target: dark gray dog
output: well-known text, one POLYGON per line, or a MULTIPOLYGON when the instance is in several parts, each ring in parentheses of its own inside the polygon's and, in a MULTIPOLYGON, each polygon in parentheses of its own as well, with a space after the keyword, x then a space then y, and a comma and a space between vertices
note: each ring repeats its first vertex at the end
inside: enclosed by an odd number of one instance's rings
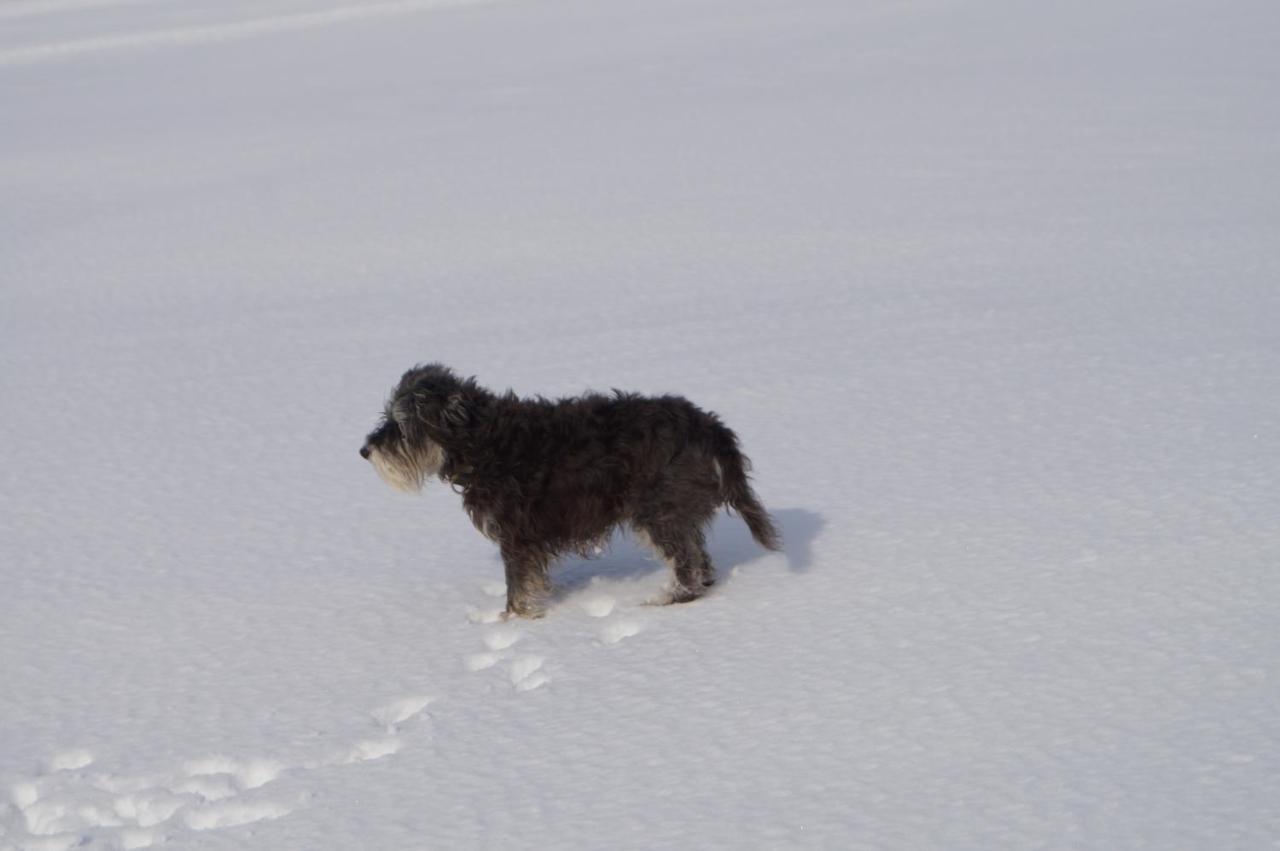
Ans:
POLYGON ((704 528, 722 505, 738 511, 761 546, 779 549, 777 531, 747 482, 748 460, 739 450, 736 436, 716 416, 675 395, 651 398, 615 391, 612 397, 594 394, 554 401, 494 394, 434 363, 408 370, 390 396, 382 423, 370 434, 360 452, 388 484, 405 491, 419 491, 428 477, 435 475, 462 493, 464 507, 477 529, 500 545, 507 581, 507 616, 540 617, 549 587, 548 570, 554 557, 569 551, 587 555, 606 541, 615 527, 626 524, 674 571, 674 586, 665 602, 686 602, 701 596, 716 576, 705 547, 704 528))

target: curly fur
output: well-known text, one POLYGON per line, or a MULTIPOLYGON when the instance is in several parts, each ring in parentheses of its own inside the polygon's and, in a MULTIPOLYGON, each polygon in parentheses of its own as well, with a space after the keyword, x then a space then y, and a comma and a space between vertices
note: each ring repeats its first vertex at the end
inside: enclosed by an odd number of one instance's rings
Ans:
POLYGON ((505 565, 509 615, 538 616, 543 612, 550 564, 561 553, 589 553, 621 525, 630 526, 675 572, 669 602, 697 599, 714 580, 714 570, 705 549, 704 529, 719 508, 727 506, 741 514, 758 543, 773 550, 779 547, 777 531, 748 484, 749 460, 739 451, 737 437, 714 415, 677 396, 647 397, 617 391, 552 401, 494 394, 439 364, 409 369, 392 392, 382 423, 370 434, 360 452, 387 483, 404 490, 418 490, 430 476, 437 476, 462 493, 464 507, 476 528, 499 545, 505 565))

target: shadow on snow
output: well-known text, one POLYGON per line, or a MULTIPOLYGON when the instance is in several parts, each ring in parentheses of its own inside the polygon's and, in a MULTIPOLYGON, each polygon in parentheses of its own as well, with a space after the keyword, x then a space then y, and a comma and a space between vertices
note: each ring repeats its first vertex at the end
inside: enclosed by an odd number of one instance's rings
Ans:
MULTIPOLYGON (((597 578, 629 582, 667 569, 648 549, 638 544, 628 532, 620 531, 614 533, 604 553, 590 560, 568 555, 553 570, 554 585, 553 600, 561 600, 583 589, 597 578)), ((741 518, 721 512, 711 523, 707 537, 707 549, 718 575, 723 578, 734 569, 756 561, 768 554, 751 536, 741 518)), ((826 524, 820 515, 805 509, 781 509, 769 511, 781 534, 783 554, 792 573, 803 573, 812 567, 812 545, 826 524)))

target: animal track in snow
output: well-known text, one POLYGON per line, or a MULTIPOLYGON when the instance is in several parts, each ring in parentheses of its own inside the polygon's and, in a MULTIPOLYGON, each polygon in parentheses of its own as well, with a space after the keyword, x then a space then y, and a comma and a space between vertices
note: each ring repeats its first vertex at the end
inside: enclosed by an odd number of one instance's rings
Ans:
MULTIPOLYGON (((484 671, 506 661, 507 676, 516 692, 530 691, 541 687, 552 680, 543 669, 546 660, 543 656, 530 654, 516 655, 509 651, 522 639, 525 633, 502 619, 503 610, 468 606, 467 619, 477 625, 499 624, 487 628, 481 638, 488 651, 469 654, 463 658, 464 665, 471 672, 484 671)), ((575 607, 590 618, 605 619, 615 614, 618 604, 617 597, 593 586, 565 608, 575 607)), ((606 623, 597 635, 600 644, 612 646, 640 633, 644 628, 630 618, 606 623)), ((505 584, 495 582, 481 586, 480 590, 487 595, 498 597, 505 593, 505 584)))
POLYGON ((20 808, 23 825, 29 835, 41 837, 52 837, 70 833, 78 833, 97 828, 123 826, 124 822, 111 805, 110 799, 102 795, 75 796, 55 789, 20 808))
POLYGON ((640 627, 633 622, 624 620, 609 624, 601 632, 601 641, 607 645, 613 645, 637 634, 641 631, 640 627))
POLYGON ((529 691, 536 689, 550 681, 548 676, 540 672, 535 673, 515 684, 515 689, 520 692, 529 691))
POLYGON ((118 795, 141 792, 147 790, 164 786, 167 781, 165 775, 157 774, 151 774, 131 776, 121 776, 104 773, 97 773, 88 778, 88 782, 96 789, 118 795))
POLYGON ((548 677, 540 670, 545 660, 539 656, 526 656, 515 659, 511 664, 509 670, 511 682, 517 691, 527 691, 535 689, 549 681, 548 677))
MULTIPOLYGON (((521 639, 522 631, 506 623, 503 617, 504 610, 482 610, 471 607, 468 611, 468 619, 473 623, 484 625, 495 624, 483 633, 482 640, 488 651, 469 655, 464 658, 465 667, 472 672, 479 672, 492 667, 509 656, 507 652, 521 639)), ((492 596, 504 596, 507 590, 504 583, 490 583, 480 588, 483 592, 492 596)))
POLYGON ((502 656, 496 653, 479 653, 467 657, 465 663, 469 671, 475 672, 487 669, 495 665, 501 660, 502 656))
MULTIPOLYGON (((503 619, 504 610, 481 610, 472 607, 468 611, 468 619, 475 624, 499 624, 487 629, 481 639, 488 651, 469 655, 464 660, 467 669, 473 672, 487 670, 510 656, 509 650, 522 638, 522 631, 507 623, 503 619)), ((513 658, 508 668, 509 679, 516 691, 531 691, 549 682, 549 677, 540 670, 545 660, 541 656, 527 655, 513 658)), ((505 595, 506 585, 499 583, 491 583, 481 587, 483 592, 492 596, 505 595)))
POLYGON ((189 778, 198 778, 210 775, 230 775, 241 790, 257 789, 276 779, 284 769, 284 765, 276 761, 267 759, 259 759, 240 762, 226 757, 217 756, 188 763, 184 769, 189 778))
POLYGON ((409 695, 370 710, 368 717, 385 735, 358 740, 322 759, 288 765, 273 758, 235 758, 220 754, 189 760, 173 771, 121 776, 99 770, 90 752, 78 749, 59 752, 46 761, 43 774, 18 781, 8 788, 7 801, 0 797, 0 849, 67 849, 99 841, 118 849, 141 849, 181 836, 184 831, 208 831, 235 827, 287 816, 306 798, 295 793, 284 798, 266 788, 288 772, 298 778, 309 770, 386 758, 404 749, 400 728, 421 715, 431 699, 422 695, 409 695))
POLYGON ((484 636, 484 643, 490 650, 497 651, 507 649, 516 643, 520 639, 520 634, 515 629, 509 628, 499 628, 491 630, 484 636))
POLYGON ((25 810, 37 801, 39 797, 38 789, 35 783, 31 782, 21 782, 16 784, 11 788, 10 797, 14 805, 20 810, 25 810))
POLYGON ((395 733, 399 726, 420 714, 432 700, 429 696, 410 696, 387 704, 375 710, 371 714, 374 720, 385 728, 388 733, 395 733))
MULTIPOLYGON (((73 834, 64 834, 59 836, 51 836, 29 841, 22 846, 23 851, 65 851, 82 844, 80 836, 73 834)), ((7 851, 10 846, 4 846, 7 851)))
POLYGON ((215 804, 202 809, 188 811, 184 816, 184 821, 191 829, 199 831, 245 825, 263 820, 279 818, 291 812, 290 808, 275 802, 263 802, 245 803, 233 802, 215 804))
POLYGON ((607 596, 596 596, 583 601, 580 604, 584 612, 590 616, 596 618, 601 618, 606 617, 613 612, 616 604, 614 598, 607 596))
POLYGON ((397 753, 403 746, 398 737, 385 737, 387 738, 364 740, 356 743, 339 762, 339 764, 347 764, 377 759, 397 753))
POLYGON ((150 847, 158 841, 161 835, 155 831, 143 829, 123 829, 119 836, 120 847, 125 851, 131 851, 150 847))
POLYGON ((93 757, 88 751, 81 749, 75 749, 62 752, 56 755, 50 760, 49 769, 52 772, 67 770, 76 770, 89 766, 93 761, 93 757))
POLYGON ((467 618, 471 623, 478 624, 488 624, 501 622, 503 619, 504 608, 491 609, 480 609, 473 607, 468 609, 467 618))
POLYGON ((232 797, 238 794, 238 790, 230 777, 221 775, 198 775, 181 782, 173 787, 174 791, 181 793, 197 795, 207 801, 216 801, 232 797))
MULTIPOLYGON (((113 803, 115 813, 126 822, 132 822, 140 828, 149 828, 163 823, 169 819, 180 809, 191 802, 189 795, 198 793, 183 793, 175 789, 152 789, 119 797, 113 803)), ((237 793, 233 789, 231 795, 237 793)))

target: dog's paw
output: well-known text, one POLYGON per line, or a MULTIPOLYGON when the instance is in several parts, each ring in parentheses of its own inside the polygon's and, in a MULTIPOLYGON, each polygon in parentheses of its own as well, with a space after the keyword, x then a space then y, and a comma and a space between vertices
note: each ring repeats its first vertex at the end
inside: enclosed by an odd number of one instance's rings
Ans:
POLYGON ((540 619, 544 617, 546 613, 545 609, 539 608, 529 608, 517 611, 509 608, 500 613, 499 620, 506 621, 519 618, 530 619, 540 619))
POLYGON ((668 605, 688 603, 698 599, 705 594, 708 586, 700 585, 695 588, 691 588, 683 586, 677 586, 666 590, 656 599, 648 602, 647 605, 668 605))

